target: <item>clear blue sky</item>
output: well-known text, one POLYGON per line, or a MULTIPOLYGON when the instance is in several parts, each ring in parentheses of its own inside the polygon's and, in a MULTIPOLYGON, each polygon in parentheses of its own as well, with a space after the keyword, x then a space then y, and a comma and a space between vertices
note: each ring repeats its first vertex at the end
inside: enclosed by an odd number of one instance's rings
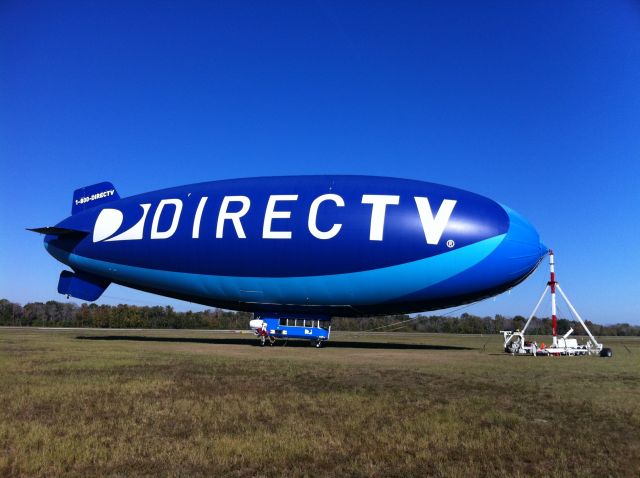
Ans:
MULTIPOLYGON (((105 180, 113 182, 122 196, 193 182, 259 175, 320 174, 369 174, 413 178, 455 186, 484 194, 519 211, 535 225, 545 243, 556 250, 559 280, 583 316, 599 322, 640 321, 640 4, 633 1, 590 2, 325 2, 205 2, 7 1, 0 4, 0 296, 19 302, 66 299, 55 292, 61 266, 43 250, 41 237, 23 229, 54 224, 69 214, 73 189, 105 180)), ((480 314, 529 314, 546 282, 547 266, 511 292, 468 309, 480 314)), ((181 310, 199 307, 111 285, 100 303, 171 304, 181 310)))

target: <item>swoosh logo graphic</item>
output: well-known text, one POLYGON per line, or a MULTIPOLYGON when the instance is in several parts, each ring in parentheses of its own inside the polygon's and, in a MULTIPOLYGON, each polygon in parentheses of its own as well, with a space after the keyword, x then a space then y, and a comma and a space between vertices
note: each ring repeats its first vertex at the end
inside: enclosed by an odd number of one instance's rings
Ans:
POLYGON ((247 297, 244 291, 261 291, 260 303, 306 305, 313 296, 313 305, 363 305, 387 302, 438 283, 462 272, 483 260, 500 245, 506 235, 502 234, 440 255, 408 263, 377 269, 359 272, 319 276, 274 278, 221 276, 165 271, 129 266, 92 259, 63 251, 48 243, 47 249, 57 259, 74 267, 118 281, 204 298, 245 302, 247 297))
POLYGON ((123 213, 119 210, 111 208, 104 208, 97 217, 94 227, 93 238, 93 243, 105 241, 106 242, 128 240, 139 240, 143 239, 143 234, 144 224, 151 204, 139 204, 143 211, 141 218, 134 226, 116 236, 112 237, 120 228, 124 220, 123 213))

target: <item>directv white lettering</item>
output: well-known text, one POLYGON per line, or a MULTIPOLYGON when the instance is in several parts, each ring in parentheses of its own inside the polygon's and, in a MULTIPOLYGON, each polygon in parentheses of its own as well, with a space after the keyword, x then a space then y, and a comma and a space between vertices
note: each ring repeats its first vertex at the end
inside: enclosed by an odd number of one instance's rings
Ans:
POLYGON ((418 210, 425 236, 427 244, 437 245, 447 225, 454 208, 457 202, 456 200, 444 199, 434 218, 433 213, 428 198, 424 197, 414 197, 418 210))
POLYGON ((263 226, 263 233, 262 237, 266 239, 291 239, 292 235, 291 231, 272 231, 271 228, 272 219, 289 219, 291 216, 291 211, 275 211, 276 202, 281 201, 294 201, 298 199, 298 195, 271 195, 269 198, 265 214, 263 226))
POLYGON ((372 211, 370 231, 370 235, 369 239, 373 241, 382 241, 383 237, 386 208, 387 205, 399 205, 399 196, 395 195, 368 195, 364 194, 362 198, 362 204, 372 204, 372 211))
POLYGON ((237 237, 242 239, 246 238, 240 219, 242 217, 247 213, 250 207, 250 199, 245 196, 225 196, 220 209, 217 222, 216 233, 216 238, 223 238, 224 222, 225 220, 230 219, 235 229, 237 237), (239 212, 227 212, 230 202, 239 202, 243 204, 239 212))
POLYGON ((192 231, 192 238, 196 239, 199 238, 200 227, 202 214, 206 203, 209 197, 203 196, 200 200, 195 214, 193 226, 192 231))
MULTIPOLYGON (((104 208, 96 219, 93 232, 93 242, 105 242, 143 239, 146 220, 150 214, 151 204, 138 204, 142 209, 142 214, 135 224, 125 231, 115 235, 120 229, 124 221, 123 213, 119 210, 111 208, 104 208)), ((444 199, 435 213, 428 198, 415 196, 414 198, 426 242, 430 245, 438 245, 449 222, 458 201, 451 199, 444 199)), ((150 235, 150 239, 167 239, 174 235, 179 225, 183 206, 182 199, 161 199, 154 212, 150 235), (174 206, 173 215, 169 228, 163 231, 159 231, 162 214, 167 205, 174 206)), ((225 222, 230 220, 238 239, 247 239, 241 220, 250 210, 251 202, 248 196, 224 196, 218 214, 215 239, 223 239, 225 222)), ((360 204, 371 205, 371 214, 369 236, 369 241, 383 241, 387 206, 396 206, 400 204, 400 195, 386 195, 364 194, 360 204)), ((292 230, 273 230, 273 221, 279 219, 292 219, 292 210, 278 210, 278 202, 298 201, 299 195, 271 195, 268 200, 264 215, 262 239, 292 239, 292 230)), ((309 232, 315 239, 326 240, 336 237, 342 231, 344 224, 334 222, 328 230, 321 230, 318 226, 318 216, 321 205, 326 202, 332 202, 337 207, 345 207, 345 200, 339 194, 324 194, 315 198, 310 204, 307 223, 309 232)), ((208 196, 202 196, 199 200, 192 223, 192 239, 199 239, 203 213, 208 201, 208 196)))
POLYGON ((314 237, 324 240, 333 238, 338 234, 343 224, 335 224, 327 231, 322 231, 317 228, 317 215, 320 204, 325 201, 332 201, 339 207, 345 207, 344 199, 340 196, 335 194, 324 194, 315 199, 312 203, 310 207, 308 222, 308 226, 309 230, 314 237))
POLYGON ((164 199, 160 201, 153 218, 150 239, 165 239, 171 237, 176 231, 182 209, 182 201, 178 199, 164 199), (174 214, 173 216, 171 225, 169 229, 165 231, 158 231, 159 221, 165 205, 170 204, 175 206, 174 214))

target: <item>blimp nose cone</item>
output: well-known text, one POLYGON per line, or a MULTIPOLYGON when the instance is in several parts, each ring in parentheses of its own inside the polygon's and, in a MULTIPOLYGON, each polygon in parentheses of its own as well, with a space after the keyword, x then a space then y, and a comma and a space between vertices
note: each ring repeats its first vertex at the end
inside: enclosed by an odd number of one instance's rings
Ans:
POLYGON ((543 250, 543 255, 544 255, 550 252, 550 250, 544 243, 540 242, 539 244, 539 248, 542 252, 543 250))
POLYGON ((263 322, 261 319, 254 319, 250 321, 250 328, 256 330, 262 328, 263 322))
POLYGON ((524 279, 533 271, 542 259, 549 251, 548 247, 541 242, 539 235, 535 228, 517 212, 505 206, 503 206, 509 217, 509 229, 500 248, 500 254, 506 259, 505 264, 509 264, 509 275, 524 279))

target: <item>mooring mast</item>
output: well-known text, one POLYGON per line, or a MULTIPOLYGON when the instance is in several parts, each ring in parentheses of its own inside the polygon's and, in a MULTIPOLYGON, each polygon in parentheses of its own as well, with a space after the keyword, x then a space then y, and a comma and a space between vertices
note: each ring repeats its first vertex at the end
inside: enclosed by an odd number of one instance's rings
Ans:
POLYGON ((612 357, 611 349, 603 347, 592 334, 584 321, 564 292, 555 278, 555 271, 554 252, 549 250, 550 278, 538 302, 521 331, 503 331, 505 351, 511 353, 538 355, 583 355, 598 354, 603 357, 612 357), (539 348, 535 342, 527 342, 524 335, 542 302, 548 290, 550 290, 551 296, 552 328, 553 339, 551 347, 539 348), (587 344, 578 345, 577 339, 568 339, 573 331, 573 327, 558 340, 557 333, 557 317, 556 288, 591 340, 587 344))

